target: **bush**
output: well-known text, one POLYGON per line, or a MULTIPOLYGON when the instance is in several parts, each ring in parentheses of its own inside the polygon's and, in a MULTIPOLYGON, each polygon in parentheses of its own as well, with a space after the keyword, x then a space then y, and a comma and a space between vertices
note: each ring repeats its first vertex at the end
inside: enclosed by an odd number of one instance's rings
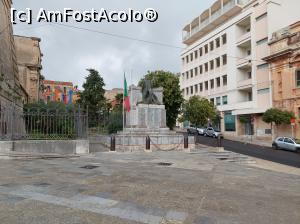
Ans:
POLYGON ((110 134, 117 133, 117 132, 122 130, 123 128, 123 116, 122 111, 112 111, 110 115, 107 128, 109 133, 110 134))

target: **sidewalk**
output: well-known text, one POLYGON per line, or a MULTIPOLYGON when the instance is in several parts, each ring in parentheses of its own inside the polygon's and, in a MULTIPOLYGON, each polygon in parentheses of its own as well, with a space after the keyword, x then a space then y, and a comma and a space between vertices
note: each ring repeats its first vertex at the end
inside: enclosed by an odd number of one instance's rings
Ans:
POLYGON ((235 141, 237 141, 250 144, 257 145, 265 147, 272 147, 272 141, 262 140, 255 139, 255 136, 252 136, 252 139, 251 136, 241 136, 237 137, 233 136, 225 136, 225 139, 235 141))

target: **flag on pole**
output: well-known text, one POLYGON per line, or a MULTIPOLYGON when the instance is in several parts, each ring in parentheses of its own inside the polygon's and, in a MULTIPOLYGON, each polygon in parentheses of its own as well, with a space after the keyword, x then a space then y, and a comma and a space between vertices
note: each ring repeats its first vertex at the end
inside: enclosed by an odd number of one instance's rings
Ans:
POLYGON ((129 112, 131 108, 130 107, 130 100, 128 94, 128 92, 127 83, 126 78, 124 73, 124 107, 127 111, 128 112, 129 112))

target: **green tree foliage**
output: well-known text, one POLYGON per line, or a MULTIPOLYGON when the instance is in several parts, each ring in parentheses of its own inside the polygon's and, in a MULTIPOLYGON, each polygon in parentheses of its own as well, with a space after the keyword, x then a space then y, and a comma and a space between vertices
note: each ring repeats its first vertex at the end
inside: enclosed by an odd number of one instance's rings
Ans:
POLYGON ((274 135, 273 124, 275 124, 277 126, 285 124, 290 124, 290 120, 295 117, 294 113, 287 111, 283 111, 279 109, 275 108, 271 108, 265 112, 262 118, 264 122, 271 124, 272 133, 272 137, 274 140, 274 135))
POLYGON ((206 99, 198 96, 193 96, 187 101, 183 104, 183 119, 186 120, 190 121, 193 125, 200 126, 205 126, 208 122, 208 120, 212 120, 212 121, 216 120, 220 120, 220 117, 213 103, 206 99))
POLYGON ((79 101, 80 105, 87 109, 88 106, 89 114, 92 116, 94 116, 101 111, 106 111, 107 109, 108 104, 106 99, 104 95, 105 94, 105 90, 104 88, 105 84, 103 79, 99 73, 99 72, 93 69, 87 69, 88 73, 90 74, 86 77, 86 81, 83 85, 84 90, 78 95, 80 95, 80 99, 79 101))
POLYGON ((139 86, 143 86, 144 80, 151 80, 153 88, 162 87, 163 87, 163 104, 164 104, 166 108, 167 126, 171 129, 175 128, 177 118, 180 113, 180 111, 183 101, 184 101, 181 92, 179 82, 179 77, 176 75, 170 72, 164 71, 155 71, 151 72, 148 72, 143 79, 139 82, 139 86))
POLYGON ((263 116, 263 120, 264 122, 273 124, 274 123, 277 125, 288 124, 290 123, 290 119, 295 117, 294 113, 287 111, 283 111, 279 109, 275 108, 271 108, 265 112, 263 116))
POLYGON ((115 97, 116 104, 113 108, 109 116, 108 124, 107 126, 107 130, 109 134, 117 133, 117 131, 121 131, 123 128, 123 112, 122 114, 123 106, 123 94, 117 94, 115 97))

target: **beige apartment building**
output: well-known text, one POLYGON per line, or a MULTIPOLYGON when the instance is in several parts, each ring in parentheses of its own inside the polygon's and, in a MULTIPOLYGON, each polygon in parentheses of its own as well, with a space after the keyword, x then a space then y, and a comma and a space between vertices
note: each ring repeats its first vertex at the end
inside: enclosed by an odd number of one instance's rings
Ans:
POLYGON ((18 70, 15 49, 13 34, 12 25, 10 21, 10 9, 12 2, 11 0, 0 0, 0 109, 8 105, 13 105, 21 109, 23 104, 23 102, 27 101, 27 96, 26 92, 19 83, 18 70))
POLYGON ((277 133, 278 135, 295 137, 295 138, 300 139, 300 21, 295 23, 273 33, 272 38, 269 43, 270 49, 270 55, 264 58, 269 64, 272 79, 273 107, 294 112, 294 113, 297 118, 294 127, 290 125, 282 125, 278 127, 277 133))
POLYGON ((259 139, 271 139, 271 126, 262 121, 262 116, 265 111, 272 107, 272 83, 267 62, 263 60, 269 53, 268 41, 272 38, 273 33, 281 28, 298 21, 300 17, 298 10, 300 6, 300 1, 296 0, 218 0, 208 9, 203 12, 183 28, 183 42, 186 46, 181 56, 182 69, 180 81, 181 88, 186 100, 195 95, 207 98, 216 105, 222 116, 221 129, 227 137, 253 136, 259 139))
POLYGON ((42 77, 41 73, 42 67, 41 63, 42 61, 42 55, 40 47, 41 38, 32 37, 18 36, 14 36, 18 68, 20 85, 21 84, 28 94, 29 98, 29 102, 32 103, 37 102, 41 100, 42 89, 42 85, 41 81, 42 77))

